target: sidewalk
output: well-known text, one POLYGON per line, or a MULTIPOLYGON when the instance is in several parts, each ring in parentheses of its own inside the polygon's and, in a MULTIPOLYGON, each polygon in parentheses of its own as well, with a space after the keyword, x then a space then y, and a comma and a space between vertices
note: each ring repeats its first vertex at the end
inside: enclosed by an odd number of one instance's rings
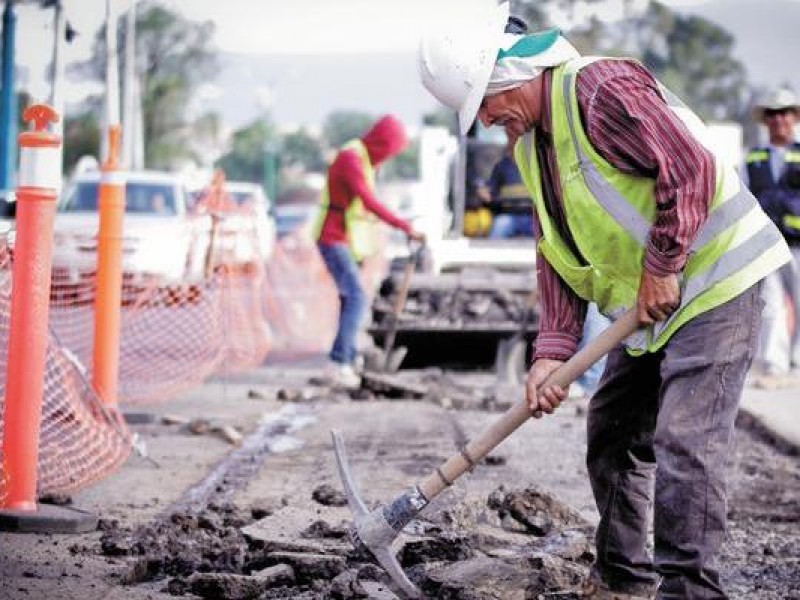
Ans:
POLYGON ((767 433, 796 452, 800 449, 800 378, 794 377, 770 378, 762 378, 754 377, 749 387, 745 388, 741 404, 741 411, 756 422, 767 433))

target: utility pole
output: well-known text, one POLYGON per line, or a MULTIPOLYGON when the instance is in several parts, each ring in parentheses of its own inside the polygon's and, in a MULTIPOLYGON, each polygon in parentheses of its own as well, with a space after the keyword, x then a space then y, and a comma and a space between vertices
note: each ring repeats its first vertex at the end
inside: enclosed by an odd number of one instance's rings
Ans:
POLYGON ((139 85, 136 64, 136 0, 130 0, 126 21, 125 56, 123 88, 122 136, 122 165, 128 169, 141 169, 143 166, 136 150, 137 146, 140 142, 141 131, 138 131, 137 122, 137 104, 140 100, 138 89, 139 85))
POLYGON ((102 163, 108 156, 109 148, 107 134, 109 127, 120 124, 119 78, 117 45, 117 27, 118 17, 115 5, 115 0, 106 0, 106 77, 105 110, 101 141, 101 153, 102 163))
MULTIPOLYGON (((66 19, 64 13, 64 8, 61 0, 56 0, 53 6, 54 14, 53 71, 50 104, 61 118, 52 125, 52 132, 63 139, 64 112, 64 50, 66 42, 66 19)), ((63 164, 63 143, 57 147, 59 165, 63 164)), ((60 191, 60 184, 56 190, 60 191)))
POLYGON ((2 43, 0 73, 0 211, 0 217, 8 216, 13 212, 8 204, 14 200, 15 176, 17 157, 17 120, 18 112, 14 73, 15 59, 15 42, 16 16, 14 12, 13 0, 6 0, 3 16, 2 43))

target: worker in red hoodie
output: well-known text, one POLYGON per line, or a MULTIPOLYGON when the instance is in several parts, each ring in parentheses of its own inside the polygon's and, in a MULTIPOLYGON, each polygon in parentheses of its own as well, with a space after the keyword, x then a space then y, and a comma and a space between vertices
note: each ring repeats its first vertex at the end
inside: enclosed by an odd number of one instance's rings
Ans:
POLYGON ((358 264, 376 252, 375 219, 370 215, 375 215, 386 223, 405 232, 412 240, 423 241, 424 235, 412 229, 409 223, 394 214, 375 197, 375 170, 378 165, 401 152, 407 146, 407 138, 402 124, 392 115, 381 117, 360 139, 352 140, 344 145, 329 168, 316 227, 318 246, 327 268, 336 284, 340 301, 340 315, 337 333, 330 352, 329 377, 341 387, 357 387, 361 381, 353 368, 356 352, 356 338, 366 305, 366 295, 359 278, 358 264))

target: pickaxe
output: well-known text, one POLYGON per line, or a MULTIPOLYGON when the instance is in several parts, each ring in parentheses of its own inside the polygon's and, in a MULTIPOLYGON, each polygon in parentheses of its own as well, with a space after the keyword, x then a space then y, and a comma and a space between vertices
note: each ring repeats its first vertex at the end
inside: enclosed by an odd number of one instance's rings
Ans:
MULTIPOLYGON (((350 532, 354 546, 368 550, 409 598, 422 598, 423 594, 408 578, 399 564, 392 545, 407 524, 412 520, 437 496, 467 471, 472 469, 491 451, 532 416, 526 400, 521 399, 480 435, 429 474, 424 480, 389 503, 370 511, 362 500, 350 472, 344 443, 337 431, 331 431, 336 459, 350 509, 354 517, 350 532)), ((555 385, 566 387, 574 381, 598 360, 635 331, 638 326, 635 310, 629 310, 605 331, 555 371, 539 388, 555 385)))

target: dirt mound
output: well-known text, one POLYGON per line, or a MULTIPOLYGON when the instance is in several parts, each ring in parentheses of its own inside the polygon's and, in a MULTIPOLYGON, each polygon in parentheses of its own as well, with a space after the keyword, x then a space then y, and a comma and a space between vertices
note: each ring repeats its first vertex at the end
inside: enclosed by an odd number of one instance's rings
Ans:
MULTIPOLYGON (((252 510, 244 511, 232 506, 212 507, 197 516, 179 513, 131 532, 108 522, 100 542, 103 554, 132 557, 132 566, 125 578, 126 585, 165 580, 164 591, 176 595, 190 594, 222 600, 253 598, 395 598, 393 581, 366 556, 355 551, 347 537, 347 523, 322 519, 311 501, 308 506, 287 506, 253 524, 252 510)), ((484 521, 479 531, 416 520, 399 542, 398 559, 414 582, 433 597, 470 600, 528 598, 545 593, 568 599, 583 577, 592 557, 585 523, 576 512, 553 497, 534 488, 514 490, 498 489, 486 501, 485 511, 496 515, 492 523, 484 521)), ((315 500, 329 503, 331 486, 320 485, 315 491, 315 500)))

